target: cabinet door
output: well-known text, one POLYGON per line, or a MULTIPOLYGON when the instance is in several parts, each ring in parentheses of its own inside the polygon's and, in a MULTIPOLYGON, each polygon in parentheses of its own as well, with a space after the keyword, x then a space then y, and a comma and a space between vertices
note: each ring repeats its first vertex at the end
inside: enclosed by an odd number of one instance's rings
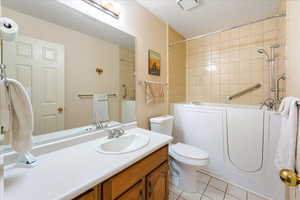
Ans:
POLYGON ((116 199, 119 200, 145 200, 145 181, 141 181, 138 183, 122 195, 118 198, 116 199))
POLYGON ((152 172, 147 176, 146 185, 147 185, 146 189, 147 195, 147 200, 168 200, 168 162, 166 162, 152 172))
POLYGON ((115 200, 131 188, 137 184, 140 180, 145 179, 146 176, 158 167, 162 165, 163 163, 167 161, 168 157, 168 147, 166 146, 162 148, 151 154, 145 158, 139 161, 135 164, 131 166, 109 179, 103 183, 102 196, 103 200, 115 200))
POLYGON ((83 194, 74 199, 75 200, 99 200, 98 195, 98 186, 95 187, 89 190, 83 194))

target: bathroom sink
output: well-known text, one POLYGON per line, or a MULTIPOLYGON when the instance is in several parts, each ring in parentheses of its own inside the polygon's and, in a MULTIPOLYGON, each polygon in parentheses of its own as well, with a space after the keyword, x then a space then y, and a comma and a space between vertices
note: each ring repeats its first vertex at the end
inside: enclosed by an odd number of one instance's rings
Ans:
POLYGON ((112 139, 105 138, 98 146, 96 150, 100 153, 107 154, 120 154, 132 152, 140 149, 144 147, 148 144, 150 140, 150 136, 147 136, 143 134, 135 133, 130 133, 130 130, 129 132, 122 136, 118 138, 112 139))

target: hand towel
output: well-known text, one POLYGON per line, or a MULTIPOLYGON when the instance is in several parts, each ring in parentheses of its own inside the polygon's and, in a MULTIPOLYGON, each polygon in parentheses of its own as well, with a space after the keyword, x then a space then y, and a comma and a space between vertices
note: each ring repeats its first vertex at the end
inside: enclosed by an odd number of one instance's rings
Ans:
POLYGON ((145 95, 146 100, 146 104, 156 104, 163 103, 164 101, 164 86, 162 84, 156 83, 147 83, 146 81, 145 90, 146 94, 145 95))
POLYGON ((94 94, 93 97, 93 104, 92 108, 93 116, 93 121, 96 122, 103 122, 108 121, 110 120, 109 115, 109 109, 108 98, 107 94, 94 94))
POLYGON ((300 157, 299 152, 300 154, 300 146, 298 149, 300 139, 299 136, 299 113, 297 103, 300 99, 293 97, 287 97, 283 99, 278 111, 281 113, 282 117, 281 127, 281 131, 277 148, 275 158, 275 165, 279 170, 283 169, 287 169, 295 171, 299 171, 300 161, 298 158, 300 157))
POLYGON ((134 100, 123 100, 122 103, 122 122, 125 123, 136 121, 136 111, 135 113, 136 107, 136 101, 134 100))
POLYGON ((24 88, 21 83, 13 79, 7 79, 6 82, 8 86, 8 90, 4 91, 3 87, 6 87, 4 81, 0 83, 1 93, 3 92, 7 94, 1 96, 1 103, 8 99, 2 98, 7 95, 9 100, 9 107, 8 112, 5 106, 4 110, 7 114, 3 116, 4 122, 2 119, 3 126, 6 127, 7 119, 9 124, 9 131, 5 134, 5 138, 11 138, 8 140, 12 147, 16 152, 29 152, 32 148, 32 135, 34 127, 34 120, 33 111, 29 96, 24 88))
POLYGON ((1 80, 0 83, 0 131, 1 135, 0 144, 3 145, 10 145, 12 142, 12 137, 11 132, 12 116, 10 104, 10 99, 8 89, 4 80, 1 80))

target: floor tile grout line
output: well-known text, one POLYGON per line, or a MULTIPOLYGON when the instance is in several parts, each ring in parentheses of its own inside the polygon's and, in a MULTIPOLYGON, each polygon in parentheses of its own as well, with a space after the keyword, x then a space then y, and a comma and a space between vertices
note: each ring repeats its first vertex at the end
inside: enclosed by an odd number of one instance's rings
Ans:
MULTIPOLYGON (((210 177, 208 184, 209 184, 212 178, 214 178, 223 182, 226 183, 228 189, 228 187, 229 183, 226 182, 210 175, 206 174, 202 172, 199 172, 205 175, 210 177)), ((243 189, 237 186, 233 186, 236 187, 246 192, 246 199, 244 200, 248 200, 248 195, 249 191, 243 189)), ((225 191, 223 191, 220 189, 212 185, 210 185, 210 187, 214 187, 213 188, 218 190, 219 191, 223 192, 225 191)), ((238 199, 240 199, 240 198, 234 195, 229 194, 229 195, 238 199)), ((225 196, 227 193, 228 192, 225 192, 225 196)), ((201 181, 200 181, 200 182, 204 183, 201 181)))
MULTIPOLYGON (((200 194, 200 200, 202 200, 203 197, 209 198, 210 200, 214 200, 210 197, 206 195, 205 194, 206 190, 207 192, 208 187, 212 187, 214 189, 219 191, 220 192, 224 193, 224 195, 223 200, 225 200, 227 195, 234 198, 238 200, 249 200, 249 194, 250 192, 237 186, 232 185, 246 193, 246 198, 244 199, 239 199, 241 198, 237 196, 229 193, 229 187, 230 183, 227 182, 212 176, 204 173, 203 172, 199 172, 202 174, 209 177, 207 182, 202 180, 198 180, 198 182, 200 182, 203 184, 205 184, 205 187, 202 193, 199 192, 198 194, 200 194), (221 181, 225 183, 226 185, 225 191, 222 190, 211 184, 213 178, 221 181)), ((183 191, 181 191, 177 194, 179 195, 176 195, 175 200, 180 200, 181 196, 182 198, 183 191)), ((173 185, 176 187, 177 187, 175 184, 171 183, 173 185)), ((184 198, 183 200, 185 200, 184 198)))
POLYGON ((182 190, 180 193, 179 191, 179 193, 175 199, 175 200, 179 200, 183 192, 182 190))
MULTIPOLYGON (((224 193, 226 192, 212 185, 209 186, 212 187, 217 190, 223 192, 224 193)), ((227 188, 228 183, 227 185, 226 183, 226 188, 227 188)), ((226 190, 227 189, 225 189, 225 190, 226 190)))
MULTIPOLYGON (((210 181, 212 177, 210 176, 209 175, 209 179, 203 192, 201 195, 201 196, 200 200, 202 200, 202 197, 205 196, 206 197, 205 193, 209 185, 210 181)), ((209 199, 211 199, 210 197, 209 199)))
POLYGON ((247 192, 246 195, 246 199, 241 199, 241 198, 229 193, 227 193, 225 194, 239 200, 247 200, 247 192))
MULTIPOLYGON (((209 185, 209 186, 214 188, 215 189, 221 192, 225 193, 226 192, 212 185, 209 185)), ((226 183, 226 188, 228 187, 228 183, 226 183)), ((225 189, 225 190, 226 190, 227 189, 225 189)))
POLYGON ((228 188, 228 184, 226 184, 226 186, 224 194, 223 200, 225 200, 227 193, 228 188))

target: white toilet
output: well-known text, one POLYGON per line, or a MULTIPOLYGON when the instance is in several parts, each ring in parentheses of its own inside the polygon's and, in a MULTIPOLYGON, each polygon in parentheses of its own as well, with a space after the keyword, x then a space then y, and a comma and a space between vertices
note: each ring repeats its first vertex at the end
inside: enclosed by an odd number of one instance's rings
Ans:
MULTIPOLYGON (((179 174, 179 186, 183 191, 187 192, 192 193, 196 192, 198 187, 197 178, 197 171, 199 167, 204 166, 208 164, 208 154, 197 147, 186 144, 178 143, 176 144, 171 144, 169 147, 169 154, 175 161, 176 166, 176 170, 178 170, 179 174)), ((151 129, 153 131, 169 135, 171 136, 172 134, 174 117, 169 115, 164 115, 166 116, 162 116, 150 119, 151 129)))

